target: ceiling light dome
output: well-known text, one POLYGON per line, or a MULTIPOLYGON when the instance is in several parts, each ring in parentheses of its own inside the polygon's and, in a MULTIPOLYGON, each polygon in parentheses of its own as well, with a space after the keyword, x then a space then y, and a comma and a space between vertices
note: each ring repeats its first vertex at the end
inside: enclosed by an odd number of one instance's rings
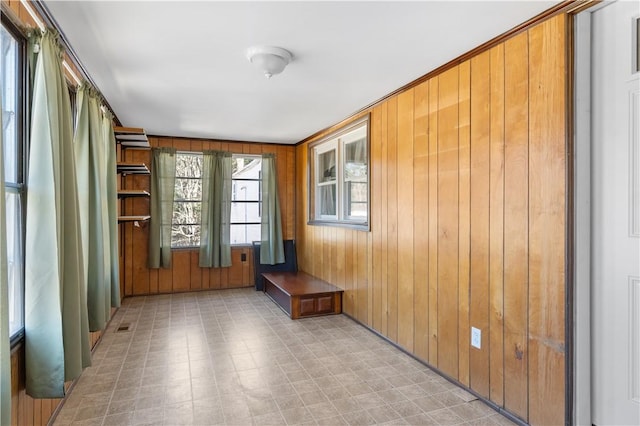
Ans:
POLYGON ((288 51, 279 47, 269 46, 255 46, 247 49, 247 57, 250 62, 257 65, 263 72, 266 77, 269 78, 273 75, 280 74, 293 58, 293 55, 288 51))

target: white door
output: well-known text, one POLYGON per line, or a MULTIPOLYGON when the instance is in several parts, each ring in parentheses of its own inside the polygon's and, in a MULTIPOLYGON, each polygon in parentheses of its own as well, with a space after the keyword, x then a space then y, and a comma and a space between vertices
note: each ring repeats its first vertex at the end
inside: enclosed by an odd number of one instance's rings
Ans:
POLYGON ((592 14, 592 254, 592 418, 594 425, 640 425, 640 74, 638 70, 638 32, 640 13, 640 3, 636 1, 617 1, 601 8, 592 14))

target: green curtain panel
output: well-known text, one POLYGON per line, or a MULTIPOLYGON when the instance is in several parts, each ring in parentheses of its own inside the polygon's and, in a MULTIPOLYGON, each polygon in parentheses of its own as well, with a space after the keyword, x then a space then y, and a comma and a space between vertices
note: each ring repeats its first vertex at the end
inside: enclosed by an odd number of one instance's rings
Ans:
POLYGON ((77 182, 76 175, 70 100, 62 70, 61 50, 56 33, 45 31, 40 39, 34 74, 33 96, 32 100, 26 224, 25 261, 25 342, 26 392, 34 398, 57 398, 65 396, 64 382, 78 377, 84 368, 91 363, 86 308, 86 297, 77 182))
MULTIPOLYGON (((0 238, 0 425, 6 425, 10 424, 11 418, 11 382, 10 359, 9 322, 8 286, 7 250, 5 238, 0 238)), ((3 140, 4 126, 0 133, 0 177, 2 180, 0 183, 0 235, 6 235, 6 222, 4 173, 3 140)), ((0 108, 0 123, 3 123, 2 118, 2 112, 3 108, 0 108)), ((0 85, 0 100, 4 99, 0 85)))
POLYGON ((261 194, 262 206, 261 229, 260 263, 273 265, 285 262, 282 231, 281 216, 278 194, 275 158, 274 154, 263 154, 262 159, 262 177, 261 194))
POLYGON ((150 219, 148 264, 149 268, 169 268, 171 264, 171 227, 175 186, 176 148, 154 148, 152 152, 151 175, 150 219))
POLYGON ((231 267, 230 223, 232 179, 232 156, 230 152, 212 151, 205 151, 203 157, 201 229, 199 260, 199 267, 231 267))
MULTIPOLYGON (((109 196, 107 189, 108 179, 105 134, 97 94, 90 88, 83 86, 78 91, 77 102, 76 131, 74 137, 74 146, 77 172, 80 219, 82 232, 82 244, 86 285, 89 330, 96 331, 104 329, 110 317, 111 299, 111 247, 108 204, 109 196)), ((115 176, 115 170, 111 173, 115 176)))
POLYGON ((111 286, 109 292, 111 301, 108 301, 110 307, 120 307, 120 287, 118 241, 117 185, 116 148, 116 142, 112 124, 113 118, 112 114, 107 111, 102 115, 103 143, 105 144, 106 162, 107 195, 108 211, 108 234, 110 254, 110 283, 106 284, 111 286))

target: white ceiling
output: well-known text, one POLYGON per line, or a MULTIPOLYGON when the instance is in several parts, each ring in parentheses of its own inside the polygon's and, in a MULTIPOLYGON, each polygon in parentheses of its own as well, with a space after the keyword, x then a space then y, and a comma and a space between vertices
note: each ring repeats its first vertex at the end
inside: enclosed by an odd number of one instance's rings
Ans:
POLYGON ((142 1, 49 1, 45 3, 93 80, 124 126, 144 127, 148 134, 283 143, 295 143, 316 132, 343 120, 353 113, 458 56, 503 33, 554 5, 558 1, 470 1, 356 2, 298 1, 294 2, 142 1), (268 79, 244 57, 246 49, 252 45, 276 45, 291 51, 295 59, 281 74, 268 79))

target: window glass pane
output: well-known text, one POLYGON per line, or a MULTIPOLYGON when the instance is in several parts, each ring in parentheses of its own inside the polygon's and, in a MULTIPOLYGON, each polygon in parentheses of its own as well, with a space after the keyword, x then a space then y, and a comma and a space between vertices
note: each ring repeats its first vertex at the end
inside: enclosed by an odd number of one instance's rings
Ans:
POLYGON ((200 237, 200 225, 172 225, 172 247, 191 247, 199 245, 200 237))
POLYGON ((176 177, 189 177, 202 178, 202 169, 203 159, 202 155, 194 154, 185 154, 179 153, 176 157, 176 177))
POLYGON ((245 200, 254 201, 260 201, 260 181, 234 180, 232 183, 232 201, 241 201, 245 200))
POLYGON ((231 245, 244 244, 250 244, 254 241, 259 241, 260 237, 261 205, 260 201, 261 193, 261 158, 257 157, 243 157, 238 155, 234 155, 233 160, 231 218, 230 239, 231 245))
POLYGON ((320 212, 321 215, 336 216, 336 184, 333 185, 324 185, 318 187, 319 194, 320 212))
POLYGON ((230 236, 231 244, 250 244, 254 241, 260 241, 261 237, 261 225, 243 225, 231 225, 230 236))
POLYGON ((253 202, 233 202, 231 205, 231 223, 244 223, 259 222, 261 221, 260 212, 260 208, 259 203, 253 202))
POLYGON ((17 118, 19 102, 17 71, 18 71, 18 44, 15 38, 3 27, 1 27, 1 46, 2 50, 1 54, 0 75, 2 79, 2 123, 4 154, 5 182, 18 182, 18 131, 17 118))
POLYGON ((175 178, 175 189, 174 200, 195 200, 200 201, 202 196, 202 180, 198 179, 193 179, 175 178))
POLYGON ((367 182, 345 182, 346 205, 347 207, 346 216, 356 219, 363 220, 367 217, 367 182))
POLYGON ((172 224, 199 224, 201 220, 201 202, 182 202, 176 201, 173 207, 173 211, 172 224))
POLYGON ((367 162, 366 139, 362 139, 345 144, 345 167, 344 174, 345 180, 358 179, 366 179, 367 173, 367 162))
POLYGON ((319 170, 319 182, 325 182, 334 181, 336 178, 336 150, 331 150, 326 152, 319 154, 318 158, 319 170))
POLYGON ((11 336, 22 329, 23 325, 23 261, 22 238, 22 209, 20 195, 14 192, 5 192, 7 232, 6 236, 7 248, 8 282, 9 304, 9 330, 11 336))
POLYGON ((248 157, 234 156, 232 160, 232 179, 260 179, 261 163, 261 158, 257 157, 248 157))

